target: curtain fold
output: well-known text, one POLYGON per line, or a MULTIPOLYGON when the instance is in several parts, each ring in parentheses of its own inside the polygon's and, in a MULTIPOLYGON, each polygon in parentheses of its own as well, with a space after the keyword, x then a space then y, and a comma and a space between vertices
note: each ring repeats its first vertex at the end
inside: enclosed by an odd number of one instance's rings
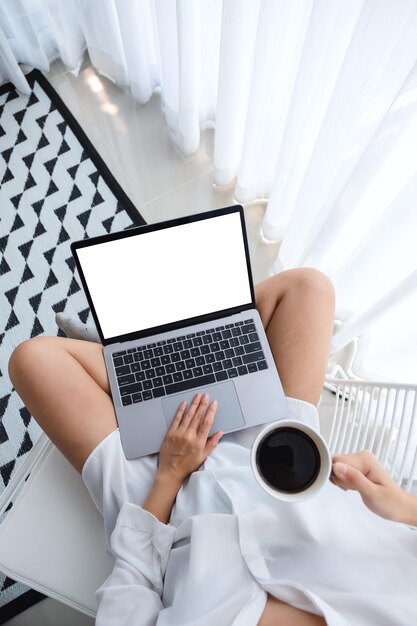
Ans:
MULTIPOLYGON (((307 264, 320 246, 318 242, 323 227, 335 212, 338 199, 388 111, 395 100, 417 57, 417 13, 415 3, 407 2, 395 3, 389 2, 365 2, 341 67, 322 123, 292 209, 290 222, 284 235, 280 258, 285 267, 307 264), (410 20, 410 10, 413 6, 414 14, 410 20)), ((270 205, 268 213, 279 214, 279 206, 270 205)))
POLYGON ((58 0, 5 0, 0 3, 0 38, 7 43, 7 50, 1 45, 0 77, 2 80, 9 79, 16 85, 21 84, 22 91, 29 92, 29 87, 20 69, 16 67, 16 63, 25 63, 44 71, 48 71, 50 61, 60 57, 68 68, 74 71, 78 70, 83 52, 85 48, 85 41, 78 20, 76 10, 72 2, 62 2, 58 0))
POLYGON ((354 0, 350 3, 330 2, 316 2, 313 7, 309 28, 300 62, 279 156, 268 208, 263 227, 265 235, 271 239, 282 239, 288 223, 320 132, 327 113, 328 107, 349 48, 363 5, 363 0, 354 0))
POLYGON ((260 4, 260 0, 223 0, 223 7, 221 21, 220 58, 219 69, 214 151, 214 182, 219 185, 226 185, 235 179, 238 173, 244 141, 249 99, 251 88, 260 4))
POLYGON ((285 0, 265 0, 261 3, 258 24, 251 85, 245 129, 244 141, 236 183, 235 198, 243 203, 259 198, 266 198, 270 194, 293 87, 313 4, 312 0, 302 0, 296 3, 285 0))
MULTIPOLYGON (((407 320, 410 346, 417 344, 415 325, 406 315, 406 302, 414 302, 417 262, 412 233, 416 233, 417 156, 417 0, 240 0, 11 0, 2 0, 0 7, 0 80, 11 80, 22 92, 29 89, 19 64, 25 63, 47 72, 51 60, 58 58, 72 71, 78 71, 85 48, 96 70, 130 91, 137 102, 146 103, 155 91, 160 92, 165 120, 179 149, 187 156, 198 148, 201 128, 214 127, 213 181, 218 185, 235 184, 235 199, 245 203, 260 199, 269 199, 261 231, 267 239, 282 242, 274 271, 309 265, 326 272, 336 284, 338 316, 343 322, 332 343, 335 352, 356 336, 360 336, 362 365, 373 362, 369 355, 384 342, 381 329, 395 337, 401 314, 407 320)), ((407 358, 409 377, 417 375, 407 358)))
POLYGON ((30 93, 30 88, 22 71, 19 66, 18 61, 12 50, 8 40, 2 29, 0 29, 0 83, 10 78, 12 79, 14 84, 19 91, 26 94, 30 93))

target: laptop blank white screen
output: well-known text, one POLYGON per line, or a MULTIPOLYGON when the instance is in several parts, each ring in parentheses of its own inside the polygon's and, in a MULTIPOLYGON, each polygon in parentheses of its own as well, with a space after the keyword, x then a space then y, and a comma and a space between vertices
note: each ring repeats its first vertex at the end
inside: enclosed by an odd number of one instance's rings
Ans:
POLYGON ((78 249, 77 254, 105 339, 127 334, 251 303, 251 296, 240 217, 237 212, 102 243, 78 249))

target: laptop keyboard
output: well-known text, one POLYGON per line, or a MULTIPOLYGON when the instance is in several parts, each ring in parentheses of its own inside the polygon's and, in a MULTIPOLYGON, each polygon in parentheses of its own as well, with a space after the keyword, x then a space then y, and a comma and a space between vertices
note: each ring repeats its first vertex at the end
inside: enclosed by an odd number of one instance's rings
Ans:
POLYGON ((122 402, 124 406, 184 391, 260 371, 268 368, 253 319, 249 319, 209 329, 114 353, 112 357, 122 402))

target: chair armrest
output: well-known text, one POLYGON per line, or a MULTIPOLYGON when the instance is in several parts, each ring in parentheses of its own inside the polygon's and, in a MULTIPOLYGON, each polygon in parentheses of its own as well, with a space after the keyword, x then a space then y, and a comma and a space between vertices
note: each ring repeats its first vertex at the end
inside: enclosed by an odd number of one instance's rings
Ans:
POLYGON ((15 479, 6 496, 2 495, 2 511, 6 508, 11 498, 21 489, 16 499, 0 525, 0 569, 11 578, 90 616, 94 618, 96 610, 95 592, 112 570, 115 561, 106 552, 102 518, 92 502, 80 476, 51 442, 45 438, 31 454, 31 458, 19 471, 20 480, 15 479))

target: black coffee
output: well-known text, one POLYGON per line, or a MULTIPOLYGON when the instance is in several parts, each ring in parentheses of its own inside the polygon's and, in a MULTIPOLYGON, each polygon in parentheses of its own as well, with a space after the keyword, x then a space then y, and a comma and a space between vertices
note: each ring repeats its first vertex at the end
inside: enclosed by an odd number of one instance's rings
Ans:
POLYGON ((283 492, 296 493, 306 490, 316 479, 320 470, 320 455, 316 444, 305 432, 292 427, 283 427, 267 434, 260 442, 256 453, 256 463, 260 474, 267 484, 273 488, 283 492))

